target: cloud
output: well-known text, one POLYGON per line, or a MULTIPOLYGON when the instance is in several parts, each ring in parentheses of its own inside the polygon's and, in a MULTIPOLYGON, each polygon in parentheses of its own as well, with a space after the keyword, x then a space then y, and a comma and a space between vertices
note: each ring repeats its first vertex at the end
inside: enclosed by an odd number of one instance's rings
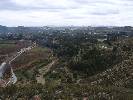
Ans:
POLYGON ((8 9, 9 10, 13 8, 16 9, 17 8, 15 4, 14 4, 9 0, 4 0, 0 1, 0 10, 3 10, 8 9))
POLYGON ((123 25, 121 26, 128 25, 132 25, 133 27, 133 11, 132 13, 133 5, 133 1, 131 0, 55 0, 57 1, 53 0, 1 0, 0 5, 0 23, 4 25, 15 26, 20 25, 24 25, 29 26, 29 25, 33 26, 50 25, 112 25, 123 25))

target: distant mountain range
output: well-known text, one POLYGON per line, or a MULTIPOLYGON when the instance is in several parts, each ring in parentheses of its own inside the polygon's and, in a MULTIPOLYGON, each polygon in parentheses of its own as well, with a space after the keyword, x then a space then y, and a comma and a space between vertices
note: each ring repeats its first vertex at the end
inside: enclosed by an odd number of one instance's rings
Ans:
POLYGON ((66 31, 70 30, 68 31, 75 30, 87 30, 93 32, 101 32, 99 33, 103 32, 103 30, 107 32, 122 32, 120 31, 124 32, 122 31, 127 32, 131 32, 129 33, 133 32, 133 27, 129 26, 121 27, 112 27, 114 26, 108 27, 109 26, 105 27, 106 26, 101 27, 103 26, 99 27, 83 26, 64 26, 60 27, 56 26, 58 27, 54 26, 50 26, 36 27, 26 27, 24 26, 10 27, 0 25, 0 34, 7 33, 35 33, 42 32, 50 30, 57 30, 61 31, 60 30, 64 31, 68 30, 66 31))

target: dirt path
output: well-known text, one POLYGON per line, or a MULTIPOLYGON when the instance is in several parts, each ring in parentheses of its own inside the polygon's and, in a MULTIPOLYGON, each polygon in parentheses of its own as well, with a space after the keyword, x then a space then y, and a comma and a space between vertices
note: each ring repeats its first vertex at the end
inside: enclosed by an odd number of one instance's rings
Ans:
POLYGON ((53 60, 52 62, 40 69, 39 70, 40 75, 39 75, 36 77, 37 83, 40 83, 44 85, 45 83, 45 78, 43 76, 49 72, 52 67, 57 61, 58 60, 53 60))
POLYGON ((7 74, 5 73, 10 74, 8 72, 8 68, 10 70, 11 74, 8 82, 4 84, 7 84, 5 86, 9 85, 10 84, 15 84, 17 82, 17 78, 14 72, 13 71, 11 64, 14 60, 15 60, 21 55, 25 52, 29 51, 30 50, 36 46, 30 46, 26 48, 23 48, 19 51, 15 53, 14 52, 12 56, 7 58, 0 66, 0 79, 3 79, 4 78, 4 74, 7 74))

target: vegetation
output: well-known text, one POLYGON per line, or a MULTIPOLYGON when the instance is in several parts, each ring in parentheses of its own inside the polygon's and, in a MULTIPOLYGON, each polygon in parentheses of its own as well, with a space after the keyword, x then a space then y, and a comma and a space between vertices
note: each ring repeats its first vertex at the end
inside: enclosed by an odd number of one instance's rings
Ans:
MULTIPOLYGON (((79 100, 112 100, 133 100, 133 85, 132 87, 133 70, 132 65, 133 67, 133 38, 131 34, 132 30, 130 28, 125 32, 126 27, 118 28, 90 28, 92 29, 86 28, 79 28, 71 30, 72 29, 63 29, 65 28, 58 29, 54 28, 52 29, 42 30, 37 34, 34 32, 30 34, 24 35, 24 33, 15 33, 16 38, 10 37, 7 35, 2 37, 0 48, 0 55, 5 54, 11 55, 12 53, 17 51, 21 47, 17 45, 20 40, 21 35, 21 40, 26 41, 27 45, 29 43, 28 41, 37 42, 38 46, 30 51, 26 52, 13 62, 12 65, 15 71, 18 81, 16 84, 2 88, 0 88, 0 99, 23 99, 25 100, 34 99, 37 97, 43 100, 74 100, 72 99, 79 100), (38 77, 44 81, 44 84, 38 83, 37 78, 38 77), (50 67, 51 62, 56 61, 56 63, 53 63, 50 67)), ((1 59, 6 59, 5 57, 1 59)))

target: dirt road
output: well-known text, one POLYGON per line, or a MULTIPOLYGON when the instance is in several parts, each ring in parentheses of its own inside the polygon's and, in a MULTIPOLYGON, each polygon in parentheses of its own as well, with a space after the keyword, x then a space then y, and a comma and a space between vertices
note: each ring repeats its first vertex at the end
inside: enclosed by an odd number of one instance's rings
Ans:
POLYGON ((58 60, 53 60, 52 62, 40 69, 39 70, 40 75, 39 75, 36 77, 37 83, 40 83, 44 85, 45 83, 45 78, 43 76, 48 73, 53 66, 57 61, 58 60))

